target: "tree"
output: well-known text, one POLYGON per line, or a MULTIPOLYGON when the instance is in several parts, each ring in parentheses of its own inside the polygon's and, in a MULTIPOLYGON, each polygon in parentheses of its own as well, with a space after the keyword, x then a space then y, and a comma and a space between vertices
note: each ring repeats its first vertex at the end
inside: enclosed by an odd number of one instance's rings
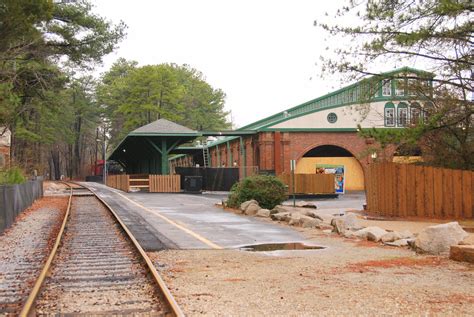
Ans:
POLYGON ((112 66, 111 70, 104 75, 102 81, 97 90, 98 100, 104 109, 105 116, 110 126, 111 141, 115 145, 127 134, 134 129, 161 118, 170 120, 197 130, 202 129, 224 129, 230 127, 225 118, 227 113, 223 110, 225 95, 221 90, 212 88, 204 79, 202 73, 185 65, 181 66, 170 64, 151 65, 136 67, 136 63, 121 59, 112 66))
MULTIPOLYGON (((473 104, 472 100, 473 82, 473 11, 474 7, 471 1, 450 0, 425 0, 421 1, 401 0, 374 0, 358 1, 352 0, 337 12, 335 19, 341 25, 314 21, 316 25, 329 32, 334 38, 334 42, 343 43, 343 47, 333 48, 337 57, 323 57, 322 69, 326 73, 342 72, 350 75, 351 79, 367 74, 381 76, 380 72, 372 70, 375 67, 379 68, 382 63, 395 65, 399 63, 412 65, 416 64, 437 74, 432 87, 421 84, 426 79, 412 74, 408 75, 409 89, 416 90, 417 96, 431 106, 422 108, 429 119, 414 126, 404 134, 399 143, 410 142, 416 140, 422 144, 426 155, 425 159, 436 165, 474 169, 473 104), (348 21, 352 25, 344 27, 344 21, 348 21)), ((404 79, 408 74, 401 74, 388 79, 404 79)), ((365 136, 377 138, 377 135, 369 132, 365 136)), ((401 132, 392 130, 395 135, 401 132)))
POLYGON ((12 159, 28 169, 36 168, 42 165, 47 152, 49 158, 49 151, 45 148, 55 143, 51 156, 56 159, 59 167, 59 152, 63 141, 72 146, 73 150, 66 154, 65 162, 71 162, 68 175, 77 174, 79 170, 76 160, 80 163, 82 157, 76 157, 81 152, 79 143, 84 140, 82 119, 88 116, 83 113, 84 99, 77 89, 77 82, 74 78, 73 70, 89 70, 95 63, 100 63, 103 56, 111 52, 124 36, 125 25, 121 22, 116 26, 94 13, 89 1, 81 0, 69 3, 61 3, 48 0, 4 0, 0 6, 0 88, 0 126, 12 130, 12 159), (68 123, 65 119, 69 113, 75 114, 76 122, 72 125, 74 138, 64 140, 70 134, 64 130, 68 123), (50 127, 58 127, 55 137, 51 135, 50 127), (64 112, 65 107, 72 112, 64 112), (69 96, 74 100, 71 104, 69 96))

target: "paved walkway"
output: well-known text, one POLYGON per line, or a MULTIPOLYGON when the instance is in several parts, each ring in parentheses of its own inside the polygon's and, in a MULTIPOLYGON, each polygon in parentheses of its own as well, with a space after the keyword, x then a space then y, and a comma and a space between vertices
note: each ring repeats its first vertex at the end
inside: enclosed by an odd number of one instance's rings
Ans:
POLYGON ((83 183, 98 194, 103 199, 115 210, 147 251, 154 251, 168 248, 187 249, 208 249, 233 248, 244 245, 266 243, 304 241, 304 237, 295 230, 267 223, 257 218, 240 216, 223 210, 214 206, 215 203, 220 202, 220 196, 158 193, 125 193, 97 183, 83 183))

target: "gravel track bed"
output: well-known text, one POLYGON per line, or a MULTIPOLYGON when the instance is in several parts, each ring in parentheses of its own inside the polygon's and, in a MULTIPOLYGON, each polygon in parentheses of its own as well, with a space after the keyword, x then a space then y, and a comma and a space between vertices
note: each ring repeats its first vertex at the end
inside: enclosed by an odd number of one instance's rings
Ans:
POLYGON ((165 309, 153 281, 148 277, 146 268, 138 259, 138 255, 130 242, 126 239, 119 226, 108 212, 95 197, 74 197, 69 221, 67 225, 64 238, 54 261, 50 277, 46 279, 43 289, 37 301, 36 310, 38 314, 53 315, 62 314, 105 314, 162 315, 165 309))
POLYGON ((474 316, 474 265, 452 261, 447 258, 420 256, 408 249, 385 247, 369 242, 356 242, 325 234, 318 230, 298 228, 313 243, 327 247, 322 250, 300 251, 278 251, 271 253, 248 252, 236 250, 168 250, 149 254, 185 314, 189 316, 199 315, 294 316, 350 316, 413 315, 474 316))
POLYGON ((18 216, 14 225, 3 233, 0 237, 0 315, 7 314, 17 314, 26 300, 33 284, 39 274, 51 248, 60 226, 67 207, 67 198, 56 198, 46 197, 36 201, 31 207, 18 216))

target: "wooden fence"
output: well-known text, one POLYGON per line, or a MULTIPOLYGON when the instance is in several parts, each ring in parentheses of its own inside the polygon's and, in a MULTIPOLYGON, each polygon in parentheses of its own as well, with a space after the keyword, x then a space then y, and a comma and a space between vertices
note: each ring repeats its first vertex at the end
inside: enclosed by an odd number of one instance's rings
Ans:
MULTIPOLYGON (((334 174, 295 174, 295 193, 300 194, 335 194, 335 178, 334 174)), ((293 193, 293 185, 292 178, 291 174, 282 174, 278 176, 289 188, 289 193, 293 193)))
POLYGON ((155 175, 138 174, 134 175, 109 175, 107 178, 107 186, 111 187, 127 192, 129 192, 131 188, 134 188, 147 190, 150 192, 180 192, 180 175, 155 175))
POLYGON ((368 211, 384 216, 395 217, 446 218, 455 219, 472 219, 474 215, 473 199, 474 181, 474 172, 412 165, 408 164, 384 163, 370 165, 367 171, 366 184, 367 203, 368 211))
POLYGON ((149 175, 149 192, 181 192, 180 186, 181 188, 181 180, 180 175, 149 175))
POLYGON ((129 191, 130 187, 129 175, 108 175, 107 178, 106 185, 110 187, 114 188, 127 192, 129 191))

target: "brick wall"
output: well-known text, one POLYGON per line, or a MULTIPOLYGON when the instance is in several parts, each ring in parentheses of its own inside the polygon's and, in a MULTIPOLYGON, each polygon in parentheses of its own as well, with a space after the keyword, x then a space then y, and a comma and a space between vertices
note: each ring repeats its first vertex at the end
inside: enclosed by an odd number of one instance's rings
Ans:
MULTIPOLYGON (((276 173, 289 172, 291 159, 299 160, 308 151, 318 146, 325 145, 332 145, 339 146, 347 150, 357 157, 364 171, 372 160, 370 157, 366 157, 360 158, 361 153, 365 152, 370 145, 366 140, 358 136, 356 132, 281 132, 279 137, 280 139, 280 150, 275 151, 275 132, 263 132, 255 136, 242 137, 246 152, 246 161, 242 158, 239 139, 234 140, 229 142, 230 148, 232 152, 232 160, 237 162, 237 166, 258 166, 260 170, 275 171, 275 167, 280 170, 276 173), (280 164, 275 164, 276 160, 280 160, 280 164)), ((227 167, 229 161, 227 144, 219 144, 220 163, 225 162, 227 167)), ((216 147, 211 147, 210 151, 213 162, 213 167, 218 166, 217 162, 216 147)), ((393 150, 388 150, 388 156, 393 155, 393 150)))

